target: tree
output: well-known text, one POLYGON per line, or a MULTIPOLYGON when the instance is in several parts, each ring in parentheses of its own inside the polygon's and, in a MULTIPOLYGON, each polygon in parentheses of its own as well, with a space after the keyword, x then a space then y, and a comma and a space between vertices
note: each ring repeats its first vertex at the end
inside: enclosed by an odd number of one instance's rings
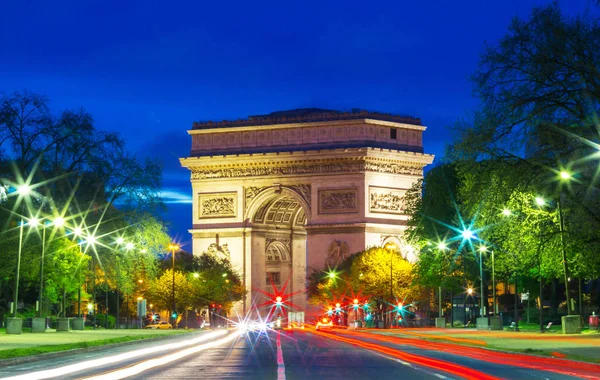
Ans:
POLYGON ((217 258, 216 256, 206 253, 194 258, 194 274, 197 276, 192 275, 191 281, 193 286, 192 297, 192 304, 196 307, 204 307, 214 303, 222 305, 222 309, 228 312, 235 302, 242 300, 245 296, 247 292, 242 282, 240 274, 234 269, 229 260, 217 258))
POLYGON ((178 310, 173 310, 173 273, 171 269, 167 269, 156 279, 151 281, 148 288, 148 300, 155 305, 155 309, 170 310, 177 312, 186 310, 192 306, 192 299, 193 289, 191 284, 187 277, 184 273, 175 271, 175 303, 178 310))
MULTIPOLYGON (((548 201, 544 223, 524 214, 529 206, 522 202, 516 208, 526 210, 519 214, 519 226, 493 227, 505 239, 502 244, 519 253, 512 260, 513 269, 532 268, 536 257, 554 257, 564 264, 562 276, 566 287, 568 275, 591 278, 598 270, 597 250, 600 246, 600 202, 597 166, 597 149, 598 143, 597 118, 600 108, 600 25, 589 13, 569 18, 562 13, 556 2, 545 7, 535 8, 528 19, 514 18, 507 35, 497 44, 486 47, 473 80, 481 105, 471 119, 458 123, 455 128, 461 138, 450 148, 450 158, 459 161, 463 175, 477 166, 467 185, 473 195, 488 194, 496 198, 472 207, 490 215, 504 202, 531 201, 534 196, 543 195, 548 201), (564 217, 557 220, 559 206, 564 217), (501 186, 495 189, 489 185, 501 186)), ((554 276, 555 264, 545 266, 535 265, 545 275, 554 276)), ((511 262, 510 253, 500 262, 511 262)))

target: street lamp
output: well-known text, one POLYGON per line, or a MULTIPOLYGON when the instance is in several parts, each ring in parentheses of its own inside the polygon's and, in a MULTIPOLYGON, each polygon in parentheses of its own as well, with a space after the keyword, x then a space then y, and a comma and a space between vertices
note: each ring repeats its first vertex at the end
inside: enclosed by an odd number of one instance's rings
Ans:
POLYGON ((175 251, 177 251, 180 249, 179 245, 175 244, 170 244, 169 247, 170 252, 171 250, 172 260, 172 312, 171 314, 174 319, 174 328, 176 328, 176 317, 174 317, 174 313, 176 313, 175 292, 175 251))
MULTIPOLYGON (((564 240, 564 219, 562 209, 561 194, 559 194, 557 204, 558 208, 559 220, 559 226, 560 238, 562 253, 563 268, 565 283, 565 290, 567 305, 567 314, 571 316, 573 311, 572 308, 570 295, 569 288, 569 281, 568 279, 569 275, 567 258, 564 240)), ((565 180, 567 181, 572 178, 571 174, 565 171, 561 171, 560 176, 561 180, 565 180)))
POLYGON ((483 280, 482 261, 482 257, 483 253, 487 251, 487 246, 483 245, 479 247, 479 259, 480 279, 480 316, 483 317, 484 315, 483 296, 482 298, 483 292, 483 280))

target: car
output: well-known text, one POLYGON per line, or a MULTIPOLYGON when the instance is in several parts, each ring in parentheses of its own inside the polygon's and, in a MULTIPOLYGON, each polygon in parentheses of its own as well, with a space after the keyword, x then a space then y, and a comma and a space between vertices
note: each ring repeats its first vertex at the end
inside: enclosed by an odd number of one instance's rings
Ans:
POLYGON ((323 318, 316 323, 316 330, 329 330, 333 328, 333 323, 330 319, 326 318, 323 318))
POLYGON ((172 329, 172 325, 169 323, 165 321, 160 321, 160 322, 152 324, 147 325, 145 328, 146 329, 172 329))

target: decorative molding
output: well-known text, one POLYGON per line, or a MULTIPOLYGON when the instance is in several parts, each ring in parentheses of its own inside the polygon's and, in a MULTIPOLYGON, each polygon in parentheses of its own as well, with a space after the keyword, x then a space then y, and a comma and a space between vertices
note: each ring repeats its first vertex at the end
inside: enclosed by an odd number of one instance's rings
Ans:
POLYGON ((245 202, 244 209, 247 210, 251 202, 259 193, 263 191, 266 187, 253 186, 249 186, 244 188, 245 194, 245 202))
POLYGON ((318 210, 319 214, 357 213, 358 211, 358 204, 357 200, 358 190, 357 188, 349 188, 347 189, 321 189, 318 191, 319 203, 319 208, 318 210))
POLYGON ((202 193, 198 194, 198 219, 213 218, 223 218, 236 217, 237 213, 237 192, 226 192, 222 193, 202 193))
POLYGON ((289 175, 305 175, 339 173, 354 173, 369 172, 418 176, 422 176, 424 163, 418 163, 414 165, 395 163, 381 162, 369 160, 358 161, 356 160, 346 160, 348 161, 326 162, 321 162, 293 163, 274 165, 253 165, 237 167, 215 167, 191 168, 191 180, 223 178, 234 178, 257 177, 272 176, 279 177, 289 175))
POLYGON ((405 201, 404 196, 406 192, 406 189, 400 189, 379 187, 369 186, 369 202, 370 212, 375 213, 383 213, 400 215, 404 215, 405 201))
POLYGON ((269 238, 267 237, 265 241, 265 260, 268 262, 286 262, 290 260, 291 246, 291 239, 275 238, 269 238))
POLYGON ((296 184, 298 185, 293 185, 289 186, 289 188, 296 192, 299 196, 305 200, 309 207, 311 206, 311 185, 309 184, 296 184))

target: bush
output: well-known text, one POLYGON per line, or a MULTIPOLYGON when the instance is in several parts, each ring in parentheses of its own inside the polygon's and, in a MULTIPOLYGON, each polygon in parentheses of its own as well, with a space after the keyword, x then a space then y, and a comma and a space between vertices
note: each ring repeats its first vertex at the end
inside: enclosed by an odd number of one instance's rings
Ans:
MULTIPOLYGON (((105 318, 106 316, 103 314, 97 314, 96 317, 96 325, 99 327, 106 327, 105 318)), ((113 315, 108 315, 108 328, 113 330, 116 326, 116 319, 113 315)), ((87 317, 91 319, 89 320, 93 320, 93 316, 90 318, 89 316, 87 317)))

